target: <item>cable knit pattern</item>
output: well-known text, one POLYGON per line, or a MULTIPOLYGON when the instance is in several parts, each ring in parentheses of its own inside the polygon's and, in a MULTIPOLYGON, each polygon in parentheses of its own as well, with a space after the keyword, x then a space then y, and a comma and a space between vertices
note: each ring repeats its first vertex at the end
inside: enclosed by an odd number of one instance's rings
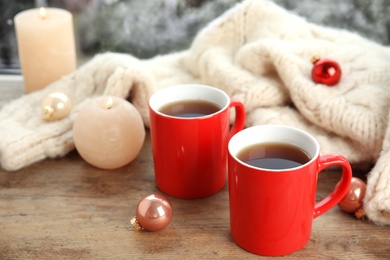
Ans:
POLYGON ((266 0, 246 0, 212 22, 199 33, 188 50, 145 60, 140 60, 128 54, 108 53, 98 55, 75 72, 53 83, 43 90, 24 96, 7 104, 0 112, 0 160, 2 168, 13 171, 43 159, 62 156, 74 148, 72 137, 72 124, 79 111, 93 98, 102 95, 112 95, 128 99, 139 111, 147 127, 149 123, 148 100, 154 91, 171 85, 189 83, 207 84, 221 89, 244 103, 248 113, 246 126, 262 124, 283 124, 298 127, 314 135, 321 145, 321 153, 340 153, 353 163, 371 163, 376 164, 369 176, 365 206, 368 217, 379 224, 390 224, 390 130, 388 130, 390 98, 390 52, 388 48, 367 40, 351 32, 314 25, 266 0), (39 116, 40 102, 48 93, 61 90, 71 98, 73 105, 71 116, 60 121, 46 122, 39 116), (315 55, 336 60, 343 70, 340 82, 332 87, 314 83, 311 79, 311 58, 315 55))

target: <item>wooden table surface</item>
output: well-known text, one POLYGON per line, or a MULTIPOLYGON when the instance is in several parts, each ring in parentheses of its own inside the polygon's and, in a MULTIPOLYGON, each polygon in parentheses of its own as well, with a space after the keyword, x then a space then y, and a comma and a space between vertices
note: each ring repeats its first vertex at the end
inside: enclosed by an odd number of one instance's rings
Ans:
MULTIPOLYGON (((138 201, 143 197, 152 193, 161 193, 155 186, 150 136, 148 131, 147 136, 142 150, 137 158, 127 166, 114 170, 103 170, 95 168, 83 161, 75 150, 63 158, 42 161, 15 172, 7 172, 0 169, 0 259, 94 259, 99 258, 122 259, 257 259, 262 257, 250 253, 237 246, 230 236, 228 194, 227 185, 222 191, 206 199, 185 200, 168 197, 173 206, 174 216, 169 226, 159 232, 135 231, 130 224, 130 220, 134 215, 138 201)), ((367 220, 359 220, 335 208, 314 220, 311 238, 307 245, 301 250, 282 259, 371 259, 390 258, 390 228, 378 226, 367 220)), ((22 86, 20 80, 0 80, 0 107, 9 100, 22 95, 22 86)), ((317 198, 323 197, 332 190, 341 174, 336 170, 320 173, 317 198)), ((367 172, 355 171, 363 176, 367 172)))

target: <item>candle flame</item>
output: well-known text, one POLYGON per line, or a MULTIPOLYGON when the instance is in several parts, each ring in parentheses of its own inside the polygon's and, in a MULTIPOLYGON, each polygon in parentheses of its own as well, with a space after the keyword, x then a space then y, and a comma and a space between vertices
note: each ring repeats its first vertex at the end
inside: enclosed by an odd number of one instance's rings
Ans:
POLYGON ((106 102, 106 107, 107 109, 111 109, 113 107, 114 103, 112 98, 110 97, 109 97, 106 102))
POLYGON ((40 7, 39 12, 40 17, 43 19, 47 18, 46 17, 46 9, 44 7, 40 7))

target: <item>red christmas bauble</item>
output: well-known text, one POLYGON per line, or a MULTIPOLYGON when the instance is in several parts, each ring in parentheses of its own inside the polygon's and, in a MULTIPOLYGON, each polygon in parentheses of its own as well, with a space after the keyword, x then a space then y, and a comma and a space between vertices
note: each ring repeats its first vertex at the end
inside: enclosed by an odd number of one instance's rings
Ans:
POLYGON ((341 77, 341 69, 338 63, 332 60, 328 59, 322 59, 317 57, 313 57, 312 60, 313 66, 311 74, 312 74, 312 78, 315 83, 326 84, 324 85, 332 86, 338 83, 341 77))

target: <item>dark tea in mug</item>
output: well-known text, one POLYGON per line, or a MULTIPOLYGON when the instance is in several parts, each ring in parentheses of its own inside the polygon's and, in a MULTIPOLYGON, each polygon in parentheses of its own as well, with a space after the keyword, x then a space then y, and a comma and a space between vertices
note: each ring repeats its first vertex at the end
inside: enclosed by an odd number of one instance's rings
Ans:
POLYGON ((214 104, 210 102, 199 100, 190 100, 186 101, 183 101, 171 103, 166 105, 159 109, 160 112, 167 115, 178 117, 186 118, 199 117, 211 114, 218 112, 221 108, 214 104))
POLYGON ((271 169, 277 170, 282 169, 286 169, 298 167, 307 163, 311 159, 307 153, 301 149, 293 145, 282 143, 260 143, 245 148, 237 154, 237 158, 245 163, 258 168, 271 169))

